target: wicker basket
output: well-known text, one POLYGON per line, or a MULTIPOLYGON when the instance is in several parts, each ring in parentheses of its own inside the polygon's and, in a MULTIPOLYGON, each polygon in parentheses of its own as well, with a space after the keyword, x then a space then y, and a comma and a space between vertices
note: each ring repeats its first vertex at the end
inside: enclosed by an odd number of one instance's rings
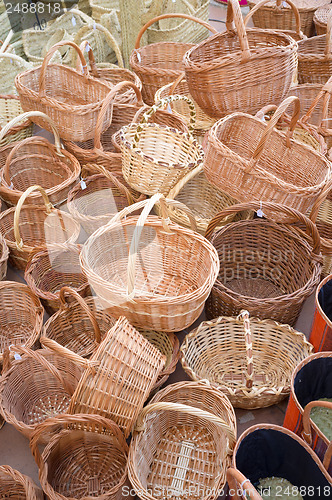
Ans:
POLYGON ((11 344, 20 345, 24 345, 30 348, 34 347, 39 338, 42 328, 44 311, 39 300, 25 284, 9 281, 2 281, 0 284, 0 323, 2 333, 0 347, 0 364, 3 365, 4 356, 4 352, 11 344))
POLYGON ((25 271, 24 278, 30 288, 40 299, 46 311, 51 315, 58 311, 61 305, 60 296, 60 289, 64 286, 69 286, 75 290, 80 296, 85 297, 91 294, 90 288, 86 278, 82 273, 79 263, 79 254, 81 250, 81 245, 55 245, 48 245, 47 249, 42 250, 34 254, 29 260, 25 271))
POLYGON ((20 141, 24 139, 33 135, 33 125, 31 121, 26 117, 30 115, 30 113, 23 113, 21 116, 22 123, 15 126, 9 130, 7 124, 1 128, 0 133, 0 168, 3 168, 5 166, 6 160, 12 148, 20 141))
POLYGON ((279 104, 286 96, 290 88, 297 63, 297 43, 287 35, 269 30, 253 29, 245 30, 240 8, 237 0, 229 0, 227 10, 227 31, 213 36, 187 51, 183 60, 186 77, 190 92, 194 99, 205 113, 214 118, 219 118, 231 113, 238 112, 255 113, 268 103, 279 104), (233 28, 233 18, 238 32, 235 36, 233 28))
POLYGON ((320 238, 316 227, 306 216, 291 208, 273 203, 265 203, 259 207, 259 203, 246 203, 225 209, 212 220, 207 230, 206 236, 217 249, 220 261, 220 271, 207 303, 207 311, 209 319, 221 316, 236 316, 243 309, 248 310, 252 316, 256 316, 262 319, 270 319, 293 326, 299 314, 304 301, 309 297, 319 283, 321 270, 320 238), (213 234, 214 229, 224 217, 238 212, 240 210, 257 210, 258 218, 251 220, 240 221, 228 225, 213 234), (303 224, 311 240, 310 244, 297 232, 295 227, 262 218, 266 210, 273 212, 275 220, 277 214, 287 215, 288 220, 299 221, 303 224))
POLYGON ((332 63, 331 52, 332 48, 331 43, 332 17, 331 15, 327 27, 327 34, 314 37, 298 42, 298 80, 299 84, 312 83, 318 83, 322 85, 326 83, 331 76, 332 70, 332 63))
POLYGON ((185 100, 188 104, 192 113, 191 128, 194 128, 195 109, 192 101, 185 96, 175 96, 166 97, 144 114, 139 124, 132 124, 122 128, 120 134, 123 174, 124 178, 130 186, 140 192, 151 196, 157 193, 167 194, 181 178, 196 167, 202 165, 204 153, 202 148, 192 136, 180 131, 148 122, 149 118, 157 109, 165 107, 170 103, 176 100, 185 100))
MULTIPOLYGON (((104 305, 117 317, 125 315, 132 324, 145 329, 177 332, 191 325, 199 316, 218 273, 219 265, 216 249, 204 238, 195 232, 168 221, 164 198, 160 195, 154 195, 151 199, 134 204, 117 214, 108 225, 101 228, 92 235, 84 245, 80 257, 82 268, 94 290, 104 305), (158 199, 163 208, 163 219, 148 215, 158 199), (141 215, 124 219, 127 214, 144 207, 141 215), (104 248, 110 249, 105 253, 104 248)), ((172 200, 166 202, 184 210, 190 215, 189 210, 183 205, 172 200)), ((194 229, 195 223, 191 214, 194 229)))
POLYGON ((90 5, 92 10, 92 15, 93 19, 97 22, 100 22, 101 18, 101 16, 107 13, 111 13, 114 10, 118 12, 120 8, 120 4, 119 0, 89 0, 90 5))
POLYGON ((81 368, 70 360, 45 349, 32 351, 26 347, 15 346, 10 349, 15 353, 17 360, 13 361, 12 366, 3 374, 0 384, 0 408, 2 415, 8 423, 12 424, 15 428, 25 436, 29 438, 37 425, 51 416, 67 412, 71 398, 76 388, 82 372, 81 368), (19 354, 23 354, 22 359, 19 354))
POLYGON ((226 470, 229 465, 236 439, 236 423, 234 411, 227 397, 221 392, 205 383, 189 382, 179 382, 159 391, 141 413, 136 423, 135 432, 129 449, 128 472, 130 481, 138 497, 143 500, 153 500, 163 498, 186 500, 200 498, 200 500, 216 500, 226 483, 226 470))
POLYGON ((204 171, 209 181, 235 198, 240 200, 271 201, 281 203, 305 213, 310 209, 323 190, 331 175, 331 167, 329 161, 310 147, 291 139, 290 135, 295 128, 300 114, 300 103, 298 98, 293 96, 288 98, 280 105, 267 125, 258 118, 244 113, 235 113, 217 122, 209 132, 205 152, 204 171), (287 108, 293 102, 295 106, 292 119, 290 123, 288 135, 280 132, 274 128, 287 108), (299 176, 299 169, 303 175, 299 176))
MULTIPOLYGON (((253 21, 255 26, 263 29, 282 30, 289 30, 296 31, 296 22, 293 9, 289 1, 273 0, 261 7, 253 16, 253 21)), ((299 13, 301 20, 301 29, 308 38, 314 34, 314 29, 313 18, 315 10, 326 2, 326 0, 292 0, 292 2, 299 13)), ((255 8, 260 2, 260 0, 248 0, 249 9, 255 8)))
MULTIPOLYGON (((61 138, 74 141, 84 141, 93 137, 98 115, 102 105, 110 89, 108 85, 90 76, 82 53, 77 45, 69 41, 55 44, 48 52, 41 66, 16 76, 15 83, 20 97, 21 105, 24 111, 37 110, 44 112, 56 123, 61 138), (79 74, 76 70, 63 65, 53 64, 48 64, 51 57, 56 50, 67 45, 73 47, 78 53, 84 69, 84 74, 79 74)), ((47 130, 51 130, 44 120, 34 118, 35 122, 47 130)), ((110 118, 108 111, 101 129, 105 129, 110 118)))
POLYGON ((187 374, 194 380, 206 379, 217 385, 222 392, 227 395, 234 407, 250 409, 261 408, 276 404, 289 395, 292 372, 296 365, 312 353, 312 346, 306 341, 305 336, 287 325, 282 325, 273 321, 250 318, 248 311, 243 311, 238 317, 221 317, 217 319, 201 323, 199 327, 192 331, 186 336, 181 348, 181 363, 187 374))
POLYGON ((29 257, 46 247, 46 245, 76 242, 80 232, 80 227, 74 219, 67 213, 54 208, 48 199, 47 195, 41 186, 31 186, 22 195, 16 207, 12 207, 0 214, 0 232, 4 238, 10 251, 9 260, 14 267, 24 270, 28 261, 29 257), (37 190, 42 194, 45 205, 45 207, 32 205, 24 205, 26 197, 31 193, 37 190))
POLYGON ((2 128, 17 116, 22 114, 23 110, 22 110, 18 96, 10 95, 0 95, 0 138, 0 148, 12 142, 19 141, 32 136, 32 126, 31 122, 27 120, 22 125, 17 125, 11 129, 9 134, 2 134, 2 128))
POLYGON ((49 500, 59 500, 79 498, 83 499, 106 500, 122 500, 122 490, 130 489, 127 477, 127 466, 128 446, 118 426, 110 420, 96 415, 67 415, 63 414, 47 420, 37 427, 30 441, 30 447, 39 468, 39 479, 43 489, 49 500), (50 439, 42 454, 38 451, 38 443, 44 437, 45 433, 50 434, 50 439))
MULTIPOLYGON (((31 116, 40 117, 47 122, 54 132, 55 146, 43 137, 29 137, 14 145, 9 154, 0 175, 1 186, 0 191, 0 196, 7 205, 14 206, 29 186, 37 183, 43 187, 52 204, 59 206, 67 200, 68 193, 78 180, 80 173, 80 165, 78 161, 72 154, 61 148, 60 138, 55 124, 43 113, 34 112, 31 116)), ((34 192, 27 197, 25 203, 38 205, 43 203, 40 193, 34 192)), ((22 114, 12 120, 7 126, 11 128, 22 120, 22 114)))
POLYGON ((43 493, 28 476, 22 474, 18 471, 14 469, 7 465, 2 465, 0 468, 0 494, 2 498, 15 498, 25 500, 43 500, 44 496, 43 493))
POLYGON ((0 92, 3 96, 5 94, 14 95, 18 93, 15 87, 15 77, 19 74, 26 71, 30 70, 32 67, 31 63, 28 62, 19 56, 12 53, 6 52, 0 54, 0 92))
POLYGON ((42 337, 41 342, 45 336, 51 339, 82 357, 89 357, 95 351, 106 334, 115 324, 116 320, 104 310, 98 308, 98 302, 94 297, 90 296, 83 298, 75 291, 71 287, 63 286, 60 291, 60 310, 48 319, 43 328, 42 337), (68 294, 72 302, 68 304, 67 299, 68 294))
POLYGON ((179 13, 177 14, 165 14, 154 18, 147 22, 139 33, 136 41, 135 48, 132 52, 130 58, 130 65, 135 73, 138 75, 143 85, 142 93, 143 99, 146 104, 153 105, 156 91, 163 86, 172 82, 181 75, 184 69, 183 64, 183 57, 187 50, 193 47, 193 43, 174 42, 168 41, 150 44, 140 49, 141 38, 148 28, 158 21, 165 19, 182 18, 194 21, 208 29, 214 34, 218 32, 207 23, 197 18, 184 14, 179 13))
POLYGON ((331 8, 332 8, 331 4, 325 4, 317 9, 314 14, 313 19, 315 26, 317 35, 326 35, 327 29, 327 25, 328 19, 331 13, 331 8))
MULTIPOLYGON (((69 414, 80 413, 99 414, 116 422, 127 439, 140 411, 154 386, 165 363, 165 356, 136 330, 132 327, 126 319, 121 317, 107 333, 91 357, 72 398, 68 412, 69 414)), ((52 340, 42 336, 41 341, 43 346, 51 348, 56 352, 80 364, 86 363, 86 360, 52 340)))
POLYGON ((0 280, 2 280, 6 277, 7 271, 7 263, 9 255, 9 250, 4 238, 0 233, 0 280))

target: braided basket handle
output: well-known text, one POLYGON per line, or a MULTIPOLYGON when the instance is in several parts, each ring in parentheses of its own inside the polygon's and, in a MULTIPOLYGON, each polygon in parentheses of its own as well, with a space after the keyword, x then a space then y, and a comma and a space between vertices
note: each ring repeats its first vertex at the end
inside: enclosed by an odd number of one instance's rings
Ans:
POLYGON ((40 185, 35 185, 28 188, 21 196, 19 200, 15 209, 14 218, 14 234, 17 250, 21 250, 23 246, 23 241, 20 235, 19 224, 19 219, 22 207, 26 199, 32 192, 37 191, 41 193, 45 206, 47 215, 52 212, 53 206, 50 202, 46 192, 40 185))
POLYGON ((234 22, 239 39, 240 47, 242 55, 242 61, 244 62, 250 59, 251 55, 245 27, 242 14, 238 0, 228 0, 227 9, 226 26, 227 32, 234 32, 233 22, 234 22))
POLYGON ((271 119, 268 123, 256 148, 251 158, 247 164, 246 168, 244 169, 246 173, 250 173, 255 166, 261 155, 265 149, 266 143, 274 128, 277 124, 279 120, 283 115, 290 104, 294 103, 295 107, 294 108, 293 115, 291 119, 287 133, 287 140, 291 137, 299 119, 300 115, 300 101, 298 97, 294 96, 291 96, 287 98, 279 105, 271 119))
POLYGON ((243 499, 246 500, 247 498, 246 494, 249 495, 249 500, 262 500, 262 498, 254 487, 251 483, 240 471, 232 467, 227 469, 226 474, 228 484, 230 489, 232 493, 230 498, 237 500, 243 499), (239 485, 242 491, 242 495, 239 496, 240 491, 238 485, 239 485))
MULTIPOLYGON (((294 14, 296 25, 296 32, 300 39, 306 38, 301 30, 301 21, 299 11, 295 4, 290 0, 276 0, 276 10, 282 10, 282 2, 285 1, 290 7, 294 14)), ((262 0, 256 4, 249 12, 246 16, 244 20, 244 26, 246 27, 249 20, 262 6, 268 3, 271 3, 271 0, 262 0)))
POLYGON ((32 453, 39 468, 40 468, 42 462, 42 458, 38 447, 38 443, 43 433, 49 432, 52 427, 57 427, 60 425, 66 427, 71 424, 88 424, 95 427, 91 432, 95 432, 103 428, 109 430, 116 438, 119 444, 125 453, 128 454, 128 446, 123 434, 115 422, 100 415, 78 414, 73 415, 65 414, 62 414, 49 418, 37 425, 30 438, 30 448, 32 453))
MULTIPOLYGON (((144 105, 142 98, 141 92, 135 84, 129 81, 124 81, 115 85, 109 93, 105 99, 98 115, 95 132, 94 139, 94 149, 97 149, 103 151, 103 147, 101 143, 101 139, 102 129, 104 121, 105 116, 109 106, 113 103, 114 98, 119 91, 127 87, 132 88, 136 95, 137 99, 137 103, 140 107, 144 105)), ((112 118, 111 116, 110 122, 111 124, 112 118)))
POLYGON ((49 62, 53 55, 59 48, 67 45, 73 47, 76 51, 78 55, 82 65, 83 69, 83 74, 85 78, 89 78, 89 73, 84 56, 77 44, 71 41, 62 41, 55 44, 47 53, 43 61, 40 72, 39 79, 39 97, 45 97, 45 84, 46 84, 45 80, 46 70, 49 62))
POLYGON ((120 182, 120 180, 104 167, 100 165, 96 164, 89 164, 89 168, 94 172, 102 174, 104 176, 112 182, 116 188, 118 188, 121 193, 127 198, 128 204, 128 205, 132 205, 134 202, 134 200, 129 190, 124 184, 120 182))
POLYGON ((114 52, 116 56, 118 63, 118 67, 124 68, 124 64, 123 59, 120 48, 115 39, 107 28, 98 23, 94 22, 95 23, 90 23, 81 27, 77 33, 74 39, 74 43, 79 44, 83 36, 88 32, 92 30, 97 30, 104 34, 106 41, 108 45, 114 52))
POLYGON ((319 92, 316 97, 311 104, 307 112, 302 116, 301 121, 302 123, 307 124, 312 114, 316 108, 320 100, 323 99, 322 114, 322 118, 319 126, 322 130, 326 129, 323 122, 328 120, 328 114, 330 99, 332 91, 332 75, 328 81, 324 84, 319 92))
POLYGON ((312 441, 312 436, 310 416, 311 410, 315 407, 327 408, 331 410, 332 412, 332 402, 315 400, 316 401, 312 401, 305 406, 303 413, 303 430, 301 434, 301 436, 311 447, 312 441))
POLYGON ((148 414, 157 411, 174 411, 187 414, 195 417, 204 419, 206 421, 214 424, 222 429, 226 434, 229 440, 229 448, 228 452, 231 453, 236 441, 236 435, 234 429, 223 419, 207 411, 186 404, 167 402, 154 402, 156 403, 151 403, 144 407, 140 413, 136 422, 135 429, 136 432, 141 432, 145 430, 145 420, 148 414))
POLYGON ((253 357, 252 338, 251 330, 250 326, 249 311, 243 310, 237 318, 238 320, 243 319, 244 333, 246 356, 247 365, 246 374, 246 388, 251 389, 253 385, 254 373, 253 357))
POLYGON ((312 240, 312 253, 316 255, 320 255, 320 237, 316 225, 305 215, 293 208, 280 204, 272 202, 264 202, 263 204, 258 202, 248 202, 227 207, 212 218, 208 226, 205 236, 208 240, 211 240, 215 229, 220 225, 220 222, 230 215, 232 215, 242 211, 251 210, 257 211, 266 209, 279 212, 285 214, 293 220, 302 223, 306 228, 305 232, 309 235, 312 240))
POLYGON ((175 18, 181 18, 190 20, 196 22, 206 28, 215 35, 219 32, 216 29, 206 22, 200 19, 190 15, 182 13, 170 13, 168 14, 164 14, 155 17, 147 22, 141 29, 138 34, 135 45, 136 50, 140 48, 141 39, 146 30, 152 25, 160 20, 164 19, 175 18))
POLYGON ((99 361, 92 361, 88 360, 77 354, 53 340, 47 337, 41 336, 40 341, 41 345, 46 348, 65 358, 82 367, 89 370, 93 373, 95 373, 95 368, 99 365, 99 361))
POLYGON ((61 304, 61 308, 64 309, 68 307, 68 302, 67 304, 65 295, 66 293, 73 297, 83 310, 90 320, 93 327, 96 342, 100 345, 101 339, 101 335, 99 326, 97 321, 94 315, 91 310, 88 306, 83 298, 73 289, 67 286, 63 286, 60 290, 59 295, 60 302, 61 304))

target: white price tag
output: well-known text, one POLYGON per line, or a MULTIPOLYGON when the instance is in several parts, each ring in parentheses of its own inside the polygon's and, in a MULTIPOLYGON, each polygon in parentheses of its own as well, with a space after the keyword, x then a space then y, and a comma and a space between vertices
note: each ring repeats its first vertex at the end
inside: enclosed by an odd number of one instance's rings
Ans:
POLYGON ((82 188, 80 189, 85 190, 87 186, 86 185, 85 181, 83 179, 80 181, 81 187, 82 188))

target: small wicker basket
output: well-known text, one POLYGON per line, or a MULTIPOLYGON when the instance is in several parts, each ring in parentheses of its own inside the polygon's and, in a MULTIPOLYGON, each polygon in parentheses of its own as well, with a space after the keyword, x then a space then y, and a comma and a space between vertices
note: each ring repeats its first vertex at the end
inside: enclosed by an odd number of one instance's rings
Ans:
POLYGON ((201 323, 199 327, 186 336, 181 348, 181 363, 187 374, 194 380, 206 379, 217 385, 222 392, 227 395, 234 407, 250 409, 261 408, 276 404, 289 395, 292 372, 299 362, 309 356, 312 351, 312 346, 306 341, 305 336, 287 325, 282 325, 270 320, 260 320, 256 318, 249 318, 248 311, 244 311, 237 317, 221 317, 217 319, 201 323))
POLYGON ((4 146, 9 143, 19 141, 31 136, 33 132, 32 129, 32 123, 28 120, 21 124, 11 128, 11 130, 2 134, 2 128, 23 112, 18 96, 10 95, 0 95, 0 128, 0 149, 4 146))
POLYGON ((28 476, 22 474, 18 471, 14 469, 7 465, 2 465, 0 468, 0 495, 2 499, 11 498, 15 498, 23 500, 43 500, 44 497, 43 493, 28 476))
POLYGON ((316 10, 315 11, 313 19, 315 26, 317 35, 326 35, 327 31, 327 25, 328 19, 331 14, 331 10, 332 8, 331 4, 327 3, 316 10))

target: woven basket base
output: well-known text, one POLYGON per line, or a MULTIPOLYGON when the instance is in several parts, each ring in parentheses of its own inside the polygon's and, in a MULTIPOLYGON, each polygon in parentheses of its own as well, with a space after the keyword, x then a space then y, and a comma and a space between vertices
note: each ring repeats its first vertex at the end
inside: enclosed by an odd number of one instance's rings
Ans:
POLYGON ((235 279, 227 282, 227 287, 233 291, 240 294, 249 297, 262 298, 267 298, 278 297, 284 294, 282 290, 274 284, 266 280, 258 278, 255 278, 250 280, 246 279, 235 279))

